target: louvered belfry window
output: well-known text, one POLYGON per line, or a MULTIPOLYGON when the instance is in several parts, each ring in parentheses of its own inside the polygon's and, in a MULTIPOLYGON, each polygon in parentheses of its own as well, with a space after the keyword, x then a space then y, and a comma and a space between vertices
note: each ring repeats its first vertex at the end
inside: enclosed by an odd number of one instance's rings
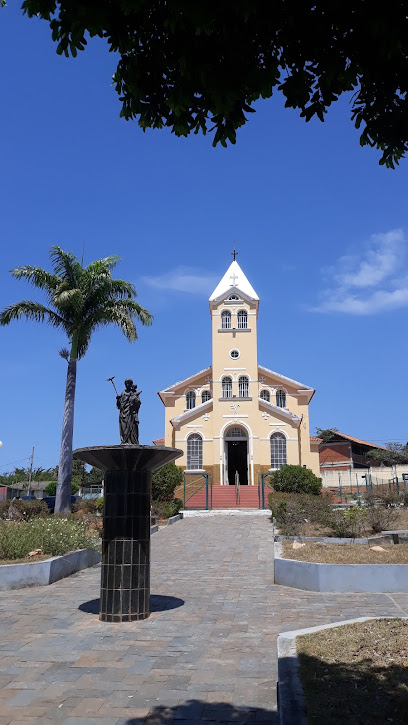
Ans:
POLYGON ((249 396, 249 378, 246 376, 240 376, 239 381, 239 397, 241 397, 245 398, 249 396))
POLYGON ((228 310, 224 310, 221 314, 221 325, 222 329, 231 329, 231 312, 228 310))
POLYGON ((238 313, 238 329, 247 329, 248 325, 248 320, 247 311, 245 310, 240 310, 238 313))
POLYGON ((222 397, 225 398, 231 398, 232 396, 232 381, 231 377, 227 376, 223 378, 222 383, 222 397))

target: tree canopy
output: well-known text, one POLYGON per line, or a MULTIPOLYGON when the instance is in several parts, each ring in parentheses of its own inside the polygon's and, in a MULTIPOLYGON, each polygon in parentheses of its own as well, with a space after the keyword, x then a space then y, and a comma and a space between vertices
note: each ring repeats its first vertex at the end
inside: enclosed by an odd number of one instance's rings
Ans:
POLYGON ((379 449, 373 449, 367 452, 367 459, 369 457, 370 465, 375 466, 391 466, 399 464, 408 464, 408 443, 404 444, 397 442, 389 442, 384 445, 386 450, 378 448, 379 449))
MULTIPOLYGON (((48 306, 28 299, 10 305, 0 312, 0 325, 6 325, 23 317, 40 322, 46 321, 53 327, 66 333, 70 346, 70 350, 64 348, 59 353, 68 363, 58 476, 57 496, 55 511, 70 511, 70 493, 72 470, 72 451, 77 362, 87 351, 94 331, 109 325, 117 325, 129 342, 137 340, 136 320, 142 325, 150 325, 153 318, 149 311, 140 306, 135 300, 137 293, 133 284, 121 279, 114 279, 111 273, 120 260, 116 255, 97 260, 84 267, 74 254, 65 252, 58 246, 52 246, 50 252, 53 269, 52 273, 40 267, 25 265, 10 271, 16 279, 23 279, 44 292, 48 306)), ((81 476, 84 469, 78 463, 81 476)))
POLYGON ((192 2, 188 0, 99 0, 24 0, 23 12, 49 22, 58 53, 74 56, 86 47, 88 36, 106 38, 110 50, 119 54, 119 60, 113 81, 122 103, 121 114, 126 120, 137 119, 142 129, 168 127, 178 136, 214 130, 213 144, 236 143, 236 132, 246 121, 256 99, 271 97, 276 88, 284 94, 286 107, 296 108, 307 122, 316 115, 322 122, 329 106, 345 93, 350 92, 351 119, 361 132, 360 144, 377 147, 382 153, 380 163, 393 168, 408 148, 408 24, 406 3, 402 0, 376 4, 363 0, 316 0, 300 3, 296 0, 278 0, 268 3, 257 0, 220 0, 216 2, 192 2))

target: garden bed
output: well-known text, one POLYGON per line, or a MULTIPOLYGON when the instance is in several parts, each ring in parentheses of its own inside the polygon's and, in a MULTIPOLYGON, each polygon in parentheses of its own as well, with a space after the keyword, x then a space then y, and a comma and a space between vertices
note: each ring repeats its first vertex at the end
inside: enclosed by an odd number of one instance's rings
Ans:
POLYGON ((300 636, 296 639, 301 683, 303 687, 306 711, 309 723, 319 725, 363 722, 368 724, 390 722, 394 725, 408 724, 408 621, 399 619, 381 619, 362 622, 326 629, 316 633, 300 636))
MULTIPOLYGON (((408 592, 408 563, 378 563, 378 559, 373 563, 323 563, 293 558, 286 558, 282 556, 283 545, 287 542, 275 542, 274 572, 274 583, 308 591, 325 592, 387 592, 391 593, 408 592)), ((347 556, 347 550, 359 545, 363 549, 368 548, 364 545, 344 544, 334 544, 333 547, 338 550, 337 556, 347 556)), ((292 550, 294 556, 302 549, 292 550)))
POLYGON ((321 542, 317 543, 307 542, 294 548, 294 541, 281 541, 283 558, 309 562, 336 564, 408 564, 408 544, 393 545, 385 541, 378 545, 377 540, 373 548, 369 545, 351 543, 347 545, 321 542))
POLYGON ((407 498, 388 491, 378 494, 369 493, 362 501, 362 506, 355 505, 344 508, 332 503, 331 495, 324 491, 321 495, 310 495, 299 493, 273 493, 269 495, 268 499, 279 534, 287 536, 318 537, 355 538, 369 537, 390 529, 408 529, 408 508, 401 505, 407 498))
POLYGON ((64 555, 45 559, 45 560, 27 563, 16 563, 0 566, 0 591, 23 588, 33 586, 41 586, 48 585, 88 567, 93 566, 99 563, 101 559, 101 554, 94 549, 86 549, 70 552, 64 555))

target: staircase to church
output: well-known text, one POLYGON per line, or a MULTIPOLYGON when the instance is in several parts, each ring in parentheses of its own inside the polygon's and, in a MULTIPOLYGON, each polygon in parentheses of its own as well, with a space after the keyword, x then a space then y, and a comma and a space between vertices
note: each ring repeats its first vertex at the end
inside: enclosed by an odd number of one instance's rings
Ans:
MULTIPOLYGON (((250 508, 259 509, 259 499, 258 486, 240 486, 239 502, 237 505, 236 496, 236 491, 235 486, 218 486, 212 485, 212 509, 246 509, 250 508)), ((205 489, 201 489, 188 500, 188 508, 206 509, 206 493, 205 489)))

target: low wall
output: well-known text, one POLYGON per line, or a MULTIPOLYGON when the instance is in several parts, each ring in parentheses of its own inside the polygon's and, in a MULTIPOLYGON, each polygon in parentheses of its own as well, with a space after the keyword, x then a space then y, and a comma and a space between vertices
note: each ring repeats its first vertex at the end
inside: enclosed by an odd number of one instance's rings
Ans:
POLYGON ((274 574, 274 583, 308 591, 325 592, 380 592, 389 593, 408 592, 408 564, 331 564, 310 562, 281 558, 281 545, 276 542, 275 547, 274 574))
POLYGON ((23 588, 33 586, 42 586, 50 584, 84 569, 99 563, 101 559, 101 555, 95 549, 84 549, 68 553, 65 555, 31 563, 19 563, 0 566, 0 591, 23 588))

